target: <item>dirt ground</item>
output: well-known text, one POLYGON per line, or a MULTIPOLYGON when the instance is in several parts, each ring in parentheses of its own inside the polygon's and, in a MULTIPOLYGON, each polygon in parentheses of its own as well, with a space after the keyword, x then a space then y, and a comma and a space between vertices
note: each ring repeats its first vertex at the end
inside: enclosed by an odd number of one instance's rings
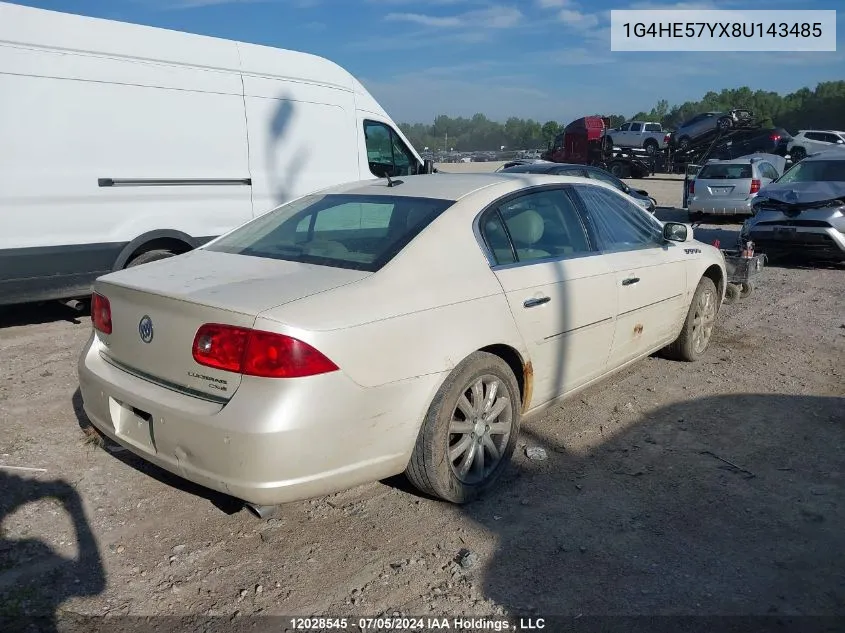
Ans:
MULTIPOLYGON (((91 324, 57 305, 6 310, 0 319, 0 465, 40 470, 0 470, 0 616, 72 614, 107 615, 245 615, 253 614, 373 616, 393 612, 422 615, 845 615, 845 297, 843 267, 767 267, 752 297, 723 308, 707 358, 691 365, 650 357, 525 425, 514 463, 495 492, 471 506, 458 507, 420 497, 399 477, 319 499, 285 505, 272 520, 258 520, 233 501, 184 482, 118 449, 87 442, 74 366, 91 324), (548 459, 533 462, 524 451, 537 445, 546 449, 548 459)), ((667 208, 680 202, 680 182, 670 177, 639 182, 667 208)), ((697 228, 701 240, 734 239, 739 225, 727 223, 697 228)), ((661 209, 664 220, 684 213, 661 209)))

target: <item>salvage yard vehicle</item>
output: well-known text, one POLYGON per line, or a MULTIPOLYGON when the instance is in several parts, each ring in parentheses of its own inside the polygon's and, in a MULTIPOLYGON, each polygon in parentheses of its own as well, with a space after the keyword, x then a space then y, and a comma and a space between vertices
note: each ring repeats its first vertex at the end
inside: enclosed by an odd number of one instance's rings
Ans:
POLYGON ((298 52, 149 27, 0 3, 0 135, 4 168, 0 172, 0 206, 9 219, 0 235, 0 305, 89 296, 93 280, 101 274, 183 253, 289 200, 333 184, 431 171, 431 163, 422 160, 381 106, 351 74, 327 59, 298 52))
POLYGON ((404 472, 419 490, 461 504, 493 486, 514 451, 523 415, 533 414, 658 350, 678 360, 695 361, 707 351, 725 289, 726 269, 721 251, 695 240, 688 224, 658 222, 609 185, 585 178, 516 174, 441 174, 351 183, 297 199, 185 255, 105 275, 96 281, 92 304, 93 332, 79 359, 78 370, 85 413, 100 432, 147 460, 195 482, 247 501, 260 515, 264 506, 321 495, 404 472))
POLYGON ((799 162, 809 154, 836 148, 839 146, 845 146, 845 132, 833 130, 799 130, 797 134, 792 138, 788 144, 787 150, 794 163, 799 162))
POLYGON ((727 112, 706 112, 695 116, 681 124, 673 136, 674 141, 678 149, 685 151, 692 142, 706 136, 725 132, 734 127, 744 126, 753 119, 753 112, 743 109, 733 109, 727 112))
POLYGON ((763 188, 754 203, 754 216, 742 225, 741 239, 753 241, 757 249, 772 257, 795 255, 822 260, 845 261, 845 150, 828 150, 808 157, 791 167, 778 181, 763 188))
POLYGON ((629 196, 634 203, 651 213, 656 211, 656 200, 648 195, 647 191, 640 189, 634 189, 605 170, 594 166, 578 165, 541 161, 537 163, 506 166, 497 171, 508 173, 525 173, 574 176, 592 178, 606 183, 629 196))
POLYGON ((732 160, 710 160, 701 169, 693 180, 689 182, 688 210, 693 216, 710 215, 752 215, 752 204, 760 189, 779 177, 778 169, 769 162, 760 158, 751 158, 745 157, 732 160))
POLYGON ((664 131, 660 123, 643 121, 632 121, 613 129, 607 130, 605 134, 609 145, 624 148, 631 148, 644 149, 648 154, 653 155, 666 148, 669 144, 671 137, 669 133, 664 131))

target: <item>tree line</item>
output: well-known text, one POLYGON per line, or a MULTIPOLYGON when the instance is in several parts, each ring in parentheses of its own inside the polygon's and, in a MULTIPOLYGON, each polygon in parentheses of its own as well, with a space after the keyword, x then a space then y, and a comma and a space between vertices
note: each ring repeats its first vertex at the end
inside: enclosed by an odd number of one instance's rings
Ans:
MULTIPOLYGON (((650 112, 638 112, 632 118, 619 114, 603 114, 610 118, 612 128, 630 120, 645 120, 659 122, 667 129, 672 130, 689 118, 701 112, 745 108, 752 110, 765 127, 781 127, 793 134, 800 129, 828 129, 845 130, 845 80, 819 83, 813 91, 806 87, 784 96, 775 92, 759 90, 753 91, 747 87, 706 93, 701 100, 688 102, 670 107, 666 100, 660 100, 650 112)), ((432 125, 400 123, 400 127, 417 149, 468 151, 499 150, 503 145, 508 149, 537 149, 546 147, 568 122, 548 121, 543 123, 529 119, 510 117, 503 123, 491 120, 479 113, 470 118, 439 115, 432 125)))

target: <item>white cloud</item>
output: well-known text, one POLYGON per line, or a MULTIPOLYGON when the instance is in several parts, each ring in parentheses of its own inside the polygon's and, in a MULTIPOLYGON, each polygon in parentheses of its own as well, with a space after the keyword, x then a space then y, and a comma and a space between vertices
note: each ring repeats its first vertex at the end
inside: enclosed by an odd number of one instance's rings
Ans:
POLYGON ((406 22, 432 27, 459 27, 463 25, 462 20, 457 16, 445 16, 441 17, 422 14, 410 13, 389 13, 383 18, 387 21, 406 22))
POLYGON ((322 0, 152 0, 151 4, 159 8, 169 10, 177 10, 194 9, 206 7, 236 4, 245 4, 276 3, 285 2, 290 6, 298 8, 309 8, 317 6, 322 3, 322 0))
POLYGON ((588 30, 594 28, 599 25, 599 20, 598 16, 594 14, 586 13, 573 9, 562 9, 558 14, 558 19, 567 25, 580 30, 588 30))
POLYGON ((390 13, 385 16, 385 21, 402 21, 421 25, 426 27, 439 28, 479 28, 498 29, 509 28, 518 24, 524 16, 517 8, 500 6, 493 6, 486 9, 477 10, 449 16, 437 16, 415 13, 390 13))

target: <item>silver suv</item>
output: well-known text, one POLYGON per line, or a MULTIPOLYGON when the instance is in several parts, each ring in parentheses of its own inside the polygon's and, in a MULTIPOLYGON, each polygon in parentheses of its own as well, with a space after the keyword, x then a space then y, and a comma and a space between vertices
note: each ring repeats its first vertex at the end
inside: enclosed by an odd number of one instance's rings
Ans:
POLYGON ((731 160, 711 160, 706 163, 689 186, 688 210, 691 214, 704 215, 752 215, 752 202, 762 188, 779 177, 779 173, 772 163, 759 158, 738 158, 731 160))
POLYGON ((741 239, 754 241, 756 249, 770 256, 796 254, 818 259, 845 261, 845 150, 830 150, 808 157, 788 170, 778 181, 764 188, 754 202, 754 216, 743 224, 741 239))

